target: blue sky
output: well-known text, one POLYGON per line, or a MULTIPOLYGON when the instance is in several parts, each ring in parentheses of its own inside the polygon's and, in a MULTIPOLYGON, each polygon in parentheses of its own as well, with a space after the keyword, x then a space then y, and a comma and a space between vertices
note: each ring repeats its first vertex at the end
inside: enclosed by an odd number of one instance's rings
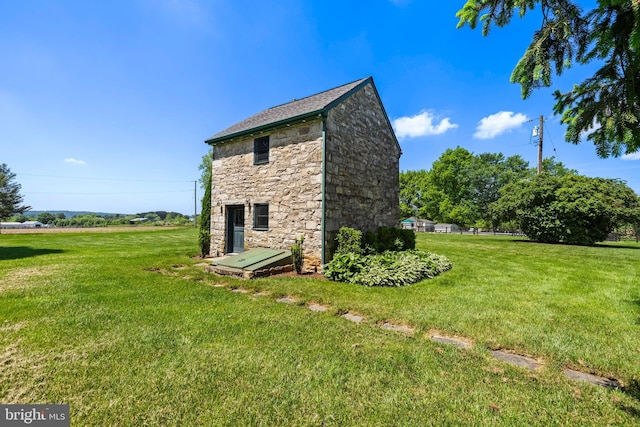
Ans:
MULTIPOLYGON (((463 147, 475 153, 501 152, 507 156, 520 154, 535 167, 537 148, 529 136, 540 115, 545 117, 545 157, 552 156, 585 175, 623 179, 640 194, 640 156, 602 160, 589 142, 576 146, 564 142, 564 128, 552 113, 553 89, 567 90, 594 70, 575 68, 554 80, 554 88, 536 91, 529 100, 521 100, 519 86, 508 83, 511 70, 523 52, 540 20, 536 12, 483 38, 479 30, 457 29, 455 14, 465 0, 438 2, 419 0, 373 0, 368 2, 277 0, 267 2, 236 0, 113 0, 108 2, 0 0, 0 161, 15 171, 27 204, 38 210, 83 210, 126 213, 160 210, 194 213, 194 180, 199 179, 198 164, 208 148, 203 140, 260 110, 369 76, 373 78, 402 146, 401 170, 427 169, 448 148, 463 147)), ((203 191, 197 186, 197 211, 203 191)))

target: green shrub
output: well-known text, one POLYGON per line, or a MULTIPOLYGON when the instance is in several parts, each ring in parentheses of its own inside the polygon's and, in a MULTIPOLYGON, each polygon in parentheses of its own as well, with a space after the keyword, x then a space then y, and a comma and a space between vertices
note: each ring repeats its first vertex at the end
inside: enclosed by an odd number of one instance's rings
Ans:
POLYGON ((446 257, 418 250, 408 251, 387 251, 380 254, 373 254, 364 256, 351 253, 337 254, 329 264, 325 265, 324 274, 332 280, 352 283, 367 286, 384 286, 393 287, 410 285, 426 278, 431 278, 451 268, 451 264, 446 257))
POLYGON ((400 229, 382 226, 375 231, 369 231, 363 234, 361 231, 347 227, 341 227, 336 237, 337 245, 336 253, 347 253, 364 254, 381 253, 387 251, 399 251, 415 249, 415 233, 411 230, 400 229))
POLYGON ((359 254, 350 252, 345 252, 339 253, 337 252, 329 263, 324 266, 323 271, 325 276, 334 281, 347 282, 351 282, 354 275, 360 272, 363 267, 363 256, 359 254))
MULTIPOLYGON (((206 183, 205 190, 201 203, 201 210, 198 239, 202 258, 210 254, 210 236, 211 214, 211 163, 209 160, 208 173, 203 176, 204 182, 206 183)), ((197 217, 193 219, 197 222, 197 217)), ((167 217, 165 214, 165 220, 167 217)))
POLYGON ((203 258, 210 253, 210 235, 209 231, 201 228, 199 231, 198 237, 198 241, 201 255, 203 258))
POLYGON ((381 253, 387 251, 399 251, 415 249, 415 233, 411 230, 401 229, 382 226, 378 228, 375 232, 371 231, 365 233, 364 240, 364 245, 369 253, 381 253))
POLYGON ((342 227, 339 231, 336 238, 338 247, 331 262, 324 266, 324 274, 332 280, 353 283, 368 286, 402 286, 414 283, 428 277, 432 277, 452 267, 449 261, 444 257, 420 251, 415 251, 415 234, 412 230, 408 230, 386 227, 379 227, 376 232, 369 231, 363 236, 362 232, 349 227, 342 227))
POLYGON ((303 249, 304 236, 303 235, 296 239, 295 244, 291 246, 292 258, 293 265, 295 270, 297 274, 301 274, 304 260, 303 249))
POLYGON ((501 198, 490 206, 493 214, 502 221, 512 220, 518 223, 523 233, 531 240, 544 243, 559 243, 583 245, 591 245, 606 239, 609 233, 621 224, 635 221, 640 214, 640 200, 633 190, 622 181, 613 179, 594 178, 578 175, 570 175, 558 176, 543 174, 530 179, 510 184, 500 190, 501 198))
POLYGON ((363 236, 361 231, 352 228, 346 227, 341 227, 335 239, 338 243, 336 253, 337 254, 349 253, 360 254, 363 252, 363 236))

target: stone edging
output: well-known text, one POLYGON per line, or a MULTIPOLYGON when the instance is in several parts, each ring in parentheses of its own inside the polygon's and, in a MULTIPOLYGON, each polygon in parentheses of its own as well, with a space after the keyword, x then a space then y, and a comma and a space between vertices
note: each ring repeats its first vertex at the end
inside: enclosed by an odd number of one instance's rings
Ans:
MULTIPOLYGON (((545 361, 528 356, 517 354, 507 349, 490 350, 493 358, 508 364, 534 371, 541 369, 545 361)), ((563 369, 563 374, 570 379, 589 383, 601 387, 613 389, 621 389, 621 384, 617 379, 604 377, 579 371, 567 367, 563 369)), ((428 335, 430 340, 436 343, 455 346, 463 350, 469 350, 473 345, 472 340, 463 337, 447 335, 439 331, 432 330, 428 335)), ((415 327, 387 322, 379 323, 380 328, 410 336, 415 332, 415 327)), ((342 318, 360 325, 367 320, 366 316, 350 311, 339 313, 342 318)), ((238 287, 228 287, 232 292, 250 294, 255 297, 262 296, 271 296, 270 292, 254 292, 238 287)), ((320 313, 331 310, 330 306, 313 302, 305 305, 309 310, 320 313)), ((288 304, 295 304, 301 300, 292 296, 277 297, 276 302, 288 304)), ((214 283, 212 287, 227 288, 225 283, 214 283)))

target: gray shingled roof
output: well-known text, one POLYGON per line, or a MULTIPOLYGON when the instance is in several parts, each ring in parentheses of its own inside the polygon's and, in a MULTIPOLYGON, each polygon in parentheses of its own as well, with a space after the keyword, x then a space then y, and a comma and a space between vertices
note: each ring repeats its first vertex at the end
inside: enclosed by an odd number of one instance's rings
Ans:
POLYGON ((218 142, 279 125, 324 113, 339 102, 345 97, 349 96, 351 92, 363 86, 372 79, 368 77, 305 98, 294 100, 288 103, 277 106, 267 109, 244 120, 214 135, 204 142, 212 144, 218 142))

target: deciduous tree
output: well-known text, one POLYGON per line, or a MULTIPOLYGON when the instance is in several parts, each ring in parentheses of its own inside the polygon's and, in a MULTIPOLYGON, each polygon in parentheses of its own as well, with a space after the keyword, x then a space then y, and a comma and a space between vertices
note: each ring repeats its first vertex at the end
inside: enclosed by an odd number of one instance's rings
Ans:
POLYGON ((427 196, 430 186, 428 172, 423 169, 418 171, 411 171, 401 172, 399 177, 400 183, 400 215, 404 218, 415 216, 424 217, 426 213, 424 206, 427 201, 427 196))
POLYGON ((519 156, 504 157, 502 153, 485 153, 476 155, 461 147, 445 151, 433 164, 429 171, 408 171, 400 174, 400 184, 401 211, 404 217, 417 216, 447 223, 451 222, 461 225, 497 226, 488 206, 500 198, 499 189, 507 184, 533 175, 528 163, 519 156))
MULTIPOLYGON (((577 170, 567 168, 563 163, 559 161, 553 156, 552 157, 543 159, 542 165, 542 169, 543 173, 555 176, 575 175, 579 174, 577 170)), ((532 170, 532 174, 534 174, 535 170, 532 170)))
POLYGON ((37 220, 42 223, 45 224, 51 224, 55 222, 56 218, 54 215, 48 212, 42 212, 37 216, 37 220))

